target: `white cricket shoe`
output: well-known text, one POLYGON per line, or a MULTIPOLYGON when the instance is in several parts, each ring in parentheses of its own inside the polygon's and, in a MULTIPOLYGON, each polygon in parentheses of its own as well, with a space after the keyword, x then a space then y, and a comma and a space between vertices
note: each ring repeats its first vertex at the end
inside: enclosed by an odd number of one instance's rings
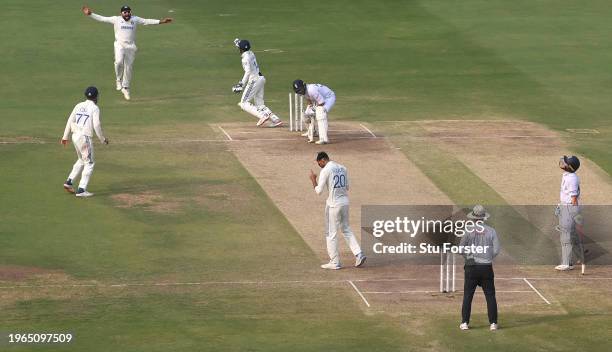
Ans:
POLYGON ((363 253, 361 253, 356 256, 356 258, 355 267, 359 267, 363 265, 365 262, 367 258, 363 253))
POLYGON ((308 131, 300 135, 303 137, 308 137, 308 133, 309 135, 308 131))
POLYGON ((116 89, 117 91, 121 91, 123 87, 122 88, 122 84, 121 81, 116 81, 116 89))
POLYGON ((321 265, 321 268, 326 269, 332 270, 336 270, 341 269, 341 265, 340 264, 330 263, 332 262, 325 264, 321 265))
POLYGON ((283 125, 283 122, 281 120, 277 120, 279 121, 274 122, 273 121, 270 125, 271 128, 279 127, 283 125))
POLYGON ((498 330, 498 325, 496 323, 492 323, 490 326, 490 331, 494 331, 498 330))
POLYGON ((122 88, 121 91, 122 92, 125 99, 126 100, 131 100, 130 92, 128 88, 122 88))
POLYGON ((327 141, 323 141, 319 140, 320 141, 316 141, 315 144, 320 145, 328 144, 328 143, 327 141))
POLYGON ((315 143, 315 141, 313 140, 309 140, 311 139, 307 140, 307 143, 315 143))
POLYGON ((78 197, 85 198, 89 197, 91 197, 95 194, 87 191, 83 191, 79 193, 76 193, 75 196, 78 197))
POLYGON ((561 271, 568 271, 573 269, 573 266, 565 265, 559 265, 555 267, 556 270, 561 271))
POLYGON ((258 126, 258 127, 262 125, 269 119, 271 118, 269 116, 265 116, 261 118, 260 118, 257 123, 256 126, 258 126))
POLYGON ((471 328, 468 325, 468 323, 461 323, 461 325, 459 325, 459 329, 464 330, 468 330, 471 328))

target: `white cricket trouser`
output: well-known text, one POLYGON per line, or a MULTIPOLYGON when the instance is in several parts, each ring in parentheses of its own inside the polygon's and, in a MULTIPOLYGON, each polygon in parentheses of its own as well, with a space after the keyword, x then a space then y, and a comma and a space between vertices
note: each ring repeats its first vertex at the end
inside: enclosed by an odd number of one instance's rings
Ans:
POLYGON ((273 123, 278 121, 279 119, 264 103, 264 88, 266 81, 265 76, 258 76, 260 77, 248 81, 246 87, 244 87, 243 94, 240 102, 238 105, 245 111, 259 119, 267 116, 271 119, 273 123), (253 101, 254 105, 250 102, 253 101))
POLYGON ((326 111, 329 113, 335 104, 336 98, 334 93, 332 96, 328 97, 325 98, 325 102, 323 106, 324 106, 326 111))
MULTIPOLYGON (((316 110, 316 117, 317 127, 319 135, 319 141, 325 142, 329 142, 328 135, 328 112, 325 108, 325 106, 317 106, 315 110, 316 110)), ((309 128, 309 138, 311 138, 310 131, 310 125, 309 128)), ((314 138, 314 133, 313 136, 314 138)))
POLYGON ((340 265, 340 258, 338 248, 338 244, 337 235, 339 230, 342 230, 344 237, 352 252, 355 256, 361 253, 361 248, 349 226, 349 205, 344 205, 342 206, 332 207, 326 206, 325 211, 325 220, 326 232, 325 232, 328 254, 330 258, 330 262, 336 264, 340 265))
POLYGON ((86 190, 95 165, 93 144, 91 138, 92 137, 76 134, 72 134, 72 140, 77 153, 77 160, 73 166, 72 170, 68 177, 70 180, 74 180, 81 174, 80 182, 78 187, 86 190))
POLYGON ((135 44, 130 44, 114 42, 114 52, 115 56, 114 61, 116 80, 121 83, 122 87, 129 89, 132 76, 132 70, 137 48, 135 44))
MULTIPOLYGON (((331 110, 335 104, 336 98, 334 94, 329 97, 325 97, 325 102, 323 106, 317 106, 315 110, 316 114, 316 118, 318 131, 319 135, 319 140, 325 142, 329 142, 328 135, 328 114, 331 110)), ((309 131, 309 139, 310 137, 310 128, 309 131)), ((314 137, 314 130, 313 135, 314 137)))
POLYGON ((575 233, 575 218, 579 213, 579 207, 577 206, 565 204, 561 204, 559 207, 559 226, 560 232, 561 254, 561 265, 570 265, 572 257, 573 236, 578 236, 575 233))

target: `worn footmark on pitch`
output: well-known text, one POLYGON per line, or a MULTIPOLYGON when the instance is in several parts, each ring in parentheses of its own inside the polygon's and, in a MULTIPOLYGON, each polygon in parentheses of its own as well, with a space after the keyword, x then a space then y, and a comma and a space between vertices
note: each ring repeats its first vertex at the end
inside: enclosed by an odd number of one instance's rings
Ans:
POLYGON ((146 191, 139 193, 123 193, 114 195, 111 197, 117 204, 117 208, 141 208, 145 211, 164 214, 165 213, 175 214, 181 209, 181 204, 178 200, 168 199, 160 194, 162 193, 151 191, 146 191))
MULTIPOLYGON (((0 265, 0 286, 20 284, 18 285, 35 285, 39 283, 53 282, 54 284, 63 285, 74 281, 72 277, 60 270, 55 270, 37 267, 12 265, 0 265)), ((37 289, 30 292, 25 292, 17 290, 4 290, 0 292, 0 308, 9 306, 17 302, 35 299, 50 298, 67 298, 64 292, 60 291, 51 295, 44 289, 37 289)))
POLYGON ((194 203, 201 209, 209 212, 239 214, 248 209, 248 205, 254 198, 245 187, 238 185, 231 185, 213 184, 197 186, 191 197, 185 197, 181 198, 163 195, 161 192, 151 190, 135 193, 122 193, 111 196, 117 207, 125 209, 141 209, 146 212, 150 212, 160 214, 176 214, 194 203))

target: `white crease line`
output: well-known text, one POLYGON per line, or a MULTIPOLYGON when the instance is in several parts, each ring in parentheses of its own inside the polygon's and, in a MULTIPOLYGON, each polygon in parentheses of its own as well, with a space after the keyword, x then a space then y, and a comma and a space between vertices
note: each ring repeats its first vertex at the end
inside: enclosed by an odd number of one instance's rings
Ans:
POLYGON ((527 279, 532 280, 559 280, 563 281, 578 280, 612 280, 612 277, 530 277, 524 278, 526 277, 520 278, 497 278, 496 276, 495 280, 501 279, 502 280, 523 280, 527 279))
POLYGON ((0 289, 38 288, 56 288, 79 287, 95 287, 104 288, 109 287, 116 288, 152 286, 188 286, 219 285, 268 285, 291 284, 340 284, 345 282, 345 280, 315 280, 311 281, 297 280, 291 281, 219 281, 197 282, 169 282, 165 283, 161 282, 143 283, 102 284, 68 284, 64 285, 60 284, 36 285, 26 285, 4 286, 0 286, 0 289))
POLYGON ((369 306, 370 308, 370 304, 369 303, 364 296, 359 290, 355 284, 352 281, 348 280, 348 283, 352 286, 362 299, 368 308, 369 306))
MULTIPOLYGON (((115 288, 126 287, 161 286, 173 286, 220 285, 270 285, 293 284, 342 284, 347 280, 286 280, 284 281, 214 281, 192 282, 169 282, 165 283, 161 282, 140 283, 136 282, 116 284, 63 284, 29 285, 0 286, 1 289, 38 288, 57 288, 80 287, 98 287, 102 288, 111 287, 115 288)), ((502 278, 496 277, 495 280, 520 280, 524 281, 531 280, 549 280, 564 281, 587 280, 612 280, 612 277, 578 277, 574 278, 570 277, 546 278, 547 277, 514 278, 510 277, 506 278, 502 278)), ((395 279, 354 279, 349 281, 354 282, 388 282, 419 281, 425 282, 432 281, 437 281, 437 279, 405 278, 397 278, 395 279)), ((456 280, 463 280, 459 278, 456 280)))
POLYGON ((528 284, 533 290, 535 292, 549 305, 551 304, 534 286, 526 279, 528 278, 523 278, 524 282, 528 284))
POLYGON ((418 140, 441 139, 496 139, 503 138, 510 139, 515 138, 519 139, 538 138, 558 138, 557 136, 539 135, 502 135, 480 136, 440 136, 436 135, 430 136, 417 136, 398 135, 394 136, 389 136, 390 138, 395 139, 407 139, 418 140))
POLYGON ((229 141, 233 141, 232 137, 220 126, 217 126, 225 135, 228 139, 229 141))
MULTIPOLYGON (((363 291, 364 294, 403 294, 424 293, 442 293, 438 291, 440 290, 411 290, 407 291, 363 291)), ((496 293, 533 293, 533 291, 529 290, 496 290, 496 293)), ((476 291, 476 293, 483 293, 480 291, 476 291)), ((454 291, 457 292, 463 292, 461 291, 454 291)))
POLYGON ((359 124, 362 128, 366 130, 372 137, 377 138, 377 137, 372 131, 362 124, 359 124))

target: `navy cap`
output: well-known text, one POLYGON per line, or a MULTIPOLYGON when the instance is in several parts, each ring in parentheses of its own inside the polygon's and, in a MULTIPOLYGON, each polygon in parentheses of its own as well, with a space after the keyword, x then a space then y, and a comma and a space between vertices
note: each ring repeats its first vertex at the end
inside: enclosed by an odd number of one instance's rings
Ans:
POLYGON ((89 86, 91 87, 87 87, 84 93, 86 98, 91 99, 96 99, 99 93, 97 88, 93 86, 89 86))

